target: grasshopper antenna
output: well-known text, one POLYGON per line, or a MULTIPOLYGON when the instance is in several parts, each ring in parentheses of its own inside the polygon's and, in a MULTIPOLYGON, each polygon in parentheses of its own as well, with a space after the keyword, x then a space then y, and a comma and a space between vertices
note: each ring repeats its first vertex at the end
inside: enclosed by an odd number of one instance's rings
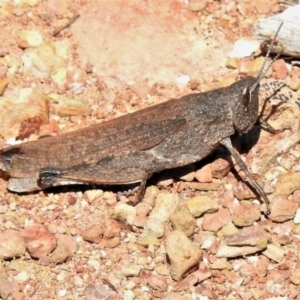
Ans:
POLYGON ((276 55, 272 60, 267 67, 266 67, 270 53, 270 52, 274 45, 276 41, 276 39, 283 25, 283 22, 281 22, 270 45, 268 46, 268 50, 264 61, 259 73, 258 72, 257 78, 253 85, 250 88, 250 92, 254 91, 262 79, 268 71, 272 65, 275 60, 279 57, 283 50, 283 49, 278 53, 276 55))

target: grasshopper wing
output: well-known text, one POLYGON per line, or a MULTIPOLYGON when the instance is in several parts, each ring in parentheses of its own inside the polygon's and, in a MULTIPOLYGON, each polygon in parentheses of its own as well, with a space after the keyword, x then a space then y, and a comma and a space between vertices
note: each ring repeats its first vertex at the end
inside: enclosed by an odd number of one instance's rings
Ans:
POLYGON ((128 153, 152 148, 159 143, 172 134, 182 129, 186 124, 186 119, 176 117, 161 119, 152 119, 146 118, 143 122, 134 114, 130 114, 134 117, 129 119, 129 115, 83 129, 56 137, 47 138, 32 142, 25 143, 2 150, 0 161, 0 168, 10 173, 11 177, 37 177, 39 173, 40 169, 47 166, 64 169, 80 163, 85 160, 90 161, 94 161, 94 157, 100 158, 111 154, 128 153))

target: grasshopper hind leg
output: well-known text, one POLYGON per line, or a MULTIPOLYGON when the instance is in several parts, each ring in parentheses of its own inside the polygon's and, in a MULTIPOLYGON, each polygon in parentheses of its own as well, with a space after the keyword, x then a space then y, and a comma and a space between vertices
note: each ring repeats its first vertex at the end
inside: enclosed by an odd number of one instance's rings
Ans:
POLYGON ((146 173, 145 174, 141 180, 140 184, 132 189, 129 190, 124 192, 118 192, 117 195, 117 199, 119 200, 121 196, 126 196, 126 197, 130 196, 134 196, 134 198, 130 201, 128 201, 132 204, 136 204, 142 201, 145 194, 147 179, 153 175, 151 173, 150 175, 146 173))
POLYGON ((227 148, 233 157, 240 168, 244 171, 253 187, 254 187, 259 194, 264 200, 266 204, 267 208, 267 212, 266 212, 269 216, 270 212, 270 203, 268 198, 265 193, 263 189, 254 179, 251 174, 246 165, 243 161, 239 155, 235 150, 232 145, 230 138, 226 138, 220 143, 223 145, 227 148))

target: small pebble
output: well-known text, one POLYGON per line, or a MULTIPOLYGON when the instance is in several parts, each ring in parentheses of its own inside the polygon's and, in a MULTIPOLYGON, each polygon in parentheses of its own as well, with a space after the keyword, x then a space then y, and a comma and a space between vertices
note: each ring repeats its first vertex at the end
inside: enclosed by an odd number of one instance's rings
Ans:
POLYGON ((172 278, 176 281, 180 280, 188 270, 189 270, 198 263, 200 262, 201 252, 200 248, 191 242, 182 231, 176 230, 171 232, 167 238, 166 243, 166 248, 167 254, 170 260, 170 266, 171 264, 170 273, 172 278))
POLYGON ((134 276, 138 276, 140 273, 142 269, 142 267, 138 265, 133 264, 129 264, 124 266, 123 266, 121 271, 121 275, 122 274, 126 277, 134 276))
POLYGON ((284 249, 278 246, 273 244, 269 244, 267 247, 267 248, 263 253, 264 255, 273 260, 277 262, 281 262, 283 260, 285 253, 284 249))
POLYGON ((59 290, 58 292, 58 296, 61 297, 63 297, 67 295, 67 290, 62 289, 64 290, 59 290))
POLYGON ((217 211, 218 210, 218 206, 217 201, 212 199, 207 196, 197 196, 192 198, 191 198, 186 201, 186 205, 192 216, 197 217, 199 217, 206 213, 212 213, 217 211))
POLYGON ((124 293, 123 299, 126 300, 134 300, 136 297, 134 292, 130 290, 125 290, 124 293))
POLYGON ((3 231, 0 235, 0 257, 6 258, 10 258, 19 257, 25 254, 26 251, 25 244, 19 232, 12 230, 8 229, 3 231))

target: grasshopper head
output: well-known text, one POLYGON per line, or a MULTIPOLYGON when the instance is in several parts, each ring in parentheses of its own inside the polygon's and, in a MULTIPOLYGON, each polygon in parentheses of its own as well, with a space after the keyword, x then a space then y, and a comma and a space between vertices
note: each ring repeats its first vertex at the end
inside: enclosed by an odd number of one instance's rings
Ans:
POLYGON ((233 92, 236 96, 235 98, 236 100, 232 102, 232 106, 231 108, 233 115, 233 122, 236 130, 240 133, 244 133, 250 130, 253 126, 257 120, 258 116, 259 104, 259 99, 258 95, 259 91, 259 82, 257 82, 257 78, 249 77, 239 81, 235 83, 231 86, 233 88, 233 92))
POLYGON ((262 79, 265 75, 271 66, 273 62, 277 59, 281 52, 276 55, 270 63, 268 63, 268 59, 272 48, 278 35, 283 23, 281 23, 278 28, 272 41, 263 64, 257 76, 258 77, 249 77, 238 81, 231 86, 231 93, 234 97, 235 101, 232 101, 232 105, 231 110, 233 114, 233 122, 236 130, 240 133, 244 133, 249 131, 253 126, 257 120, 258 116, 259 102, 259 91, 260 83, 262 79))

